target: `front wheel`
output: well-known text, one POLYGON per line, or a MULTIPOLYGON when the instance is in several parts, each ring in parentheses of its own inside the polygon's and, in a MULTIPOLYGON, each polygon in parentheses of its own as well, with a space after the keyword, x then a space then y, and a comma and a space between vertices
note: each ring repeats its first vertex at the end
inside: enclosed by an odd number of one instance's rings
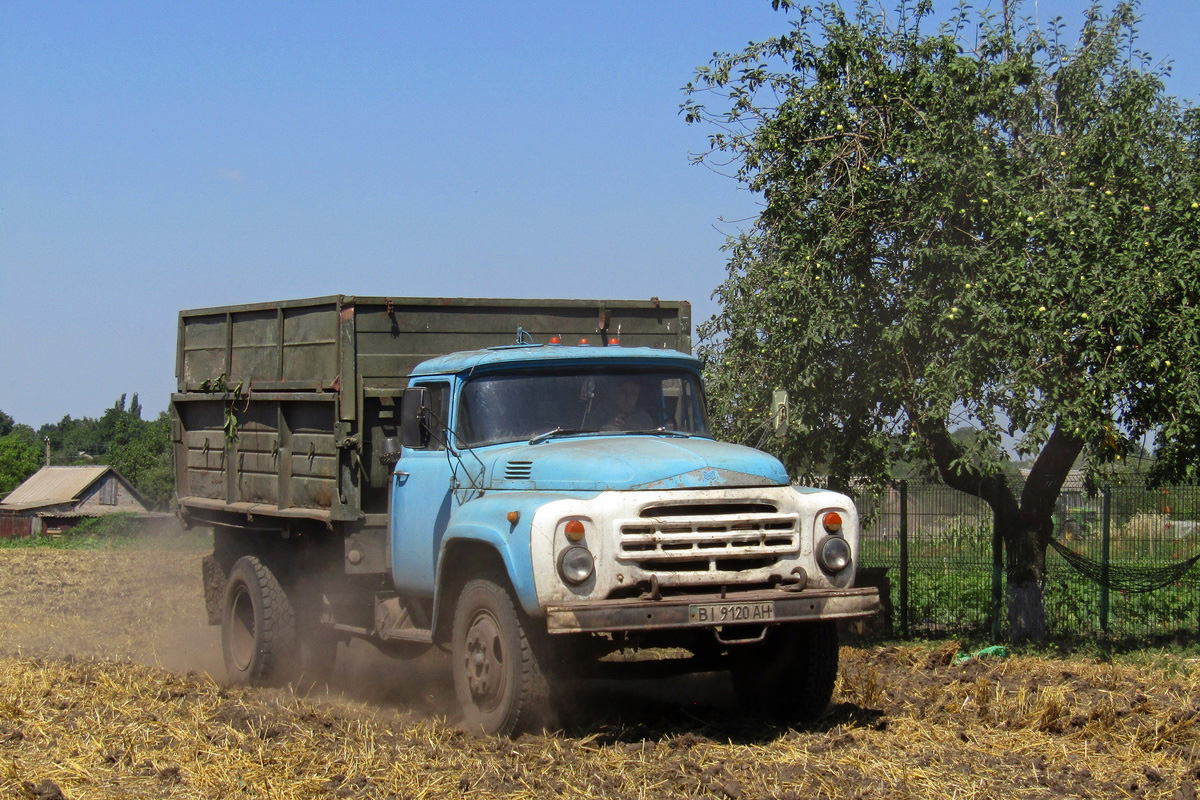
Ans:
POLYGON ((835 622, 816 622, 782 626, 773 629, 762 643, 739 647, 733 654, 734 660, 731 675, 738 699, 750 712, 787 722, 813 722, 826 711, 832 697, 838 668, 838 638, 835 622))
POLYGON ((452 667, 456 695, 462 711, 464 728, 486 734, 510 735, 544 727, 550 720, 549 686, 531 636, 531 626, 499 576, 485 576, 467 582, 458 598, 453 624, 452 667))

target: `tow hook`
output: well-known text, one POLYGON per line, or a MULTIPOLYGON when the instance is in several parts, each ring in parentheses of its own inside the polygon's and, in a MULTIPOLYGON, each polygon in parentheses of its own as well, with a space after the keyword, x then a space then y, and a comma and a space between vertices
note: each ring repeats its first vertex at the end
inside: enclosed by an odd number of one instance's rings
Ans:
POLYGON ((649 589, 640 596, 639 600, 660 601, 662 597, 657 575, 650 575, 649 589))
POLYGON ((784 591, 795 592, 801 592, 806 588, 808 579, 807 573, 802 566, 797 566, 791 570, 791 576, 794 576, 792 582, 781 587, 784 591))

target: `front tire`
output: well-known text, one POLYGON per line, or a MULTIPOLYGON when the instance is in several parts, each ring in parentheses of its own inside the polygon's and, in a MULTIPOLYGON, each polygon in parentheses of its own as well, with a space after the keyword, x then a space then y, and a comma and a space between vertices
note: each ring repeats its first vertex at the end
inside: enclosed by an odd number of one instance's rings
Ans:
POLYGON ((452 640, 452 668, 456 694, 463 714, 463 726, 470 731, 487 734, 511 735, 545 727, 550 721, 549 686, 531 636, 531 627, 499 576, 489 575, 467 582, 459 596, 454 617, 452 640))
POLYGON ((839 647, 836 625, 832 622, 818 622, 775 627, 762 643, 740 647, 734 655, 735 660, 731 672, 735 691, 740 702, 750 711, 778 721, 808 723, 817 720, 824 714, 832 697, 838 669, 839 647))

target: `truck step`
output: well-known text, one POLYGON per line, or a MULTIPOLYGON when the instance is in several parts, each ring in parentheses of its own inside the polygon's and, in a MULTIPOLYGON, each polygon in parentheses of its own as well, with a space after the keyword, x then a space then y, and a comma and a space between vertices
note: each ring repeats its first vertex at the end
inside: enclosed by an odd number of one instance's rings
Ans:
POLYGON ((387 641, 402 641, 426 644, 430 644, 433 642, 432 631, 428 629, 408 628, 403 629, 384 631, 381 638, 387 641))

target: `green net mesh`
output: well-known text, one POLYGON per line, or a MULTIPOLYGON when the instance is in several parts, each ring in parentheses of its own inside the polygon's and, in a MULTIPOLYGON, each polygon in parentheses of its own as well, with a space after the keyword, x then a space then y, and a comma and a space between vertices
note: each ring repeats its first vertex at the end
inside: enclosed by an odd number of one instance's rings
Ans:
POLYGON ((1150 566, 1129 566, 1110 563, 1106 566, 1100 562, 1077 553, 1052 537, 1049 544, 1077 571, 1097 584, 1129 593, 1150 592, 1173 584, 1183 578, 1200 559, 1200 553, 1184 561, 1170 564, 1150 566))

